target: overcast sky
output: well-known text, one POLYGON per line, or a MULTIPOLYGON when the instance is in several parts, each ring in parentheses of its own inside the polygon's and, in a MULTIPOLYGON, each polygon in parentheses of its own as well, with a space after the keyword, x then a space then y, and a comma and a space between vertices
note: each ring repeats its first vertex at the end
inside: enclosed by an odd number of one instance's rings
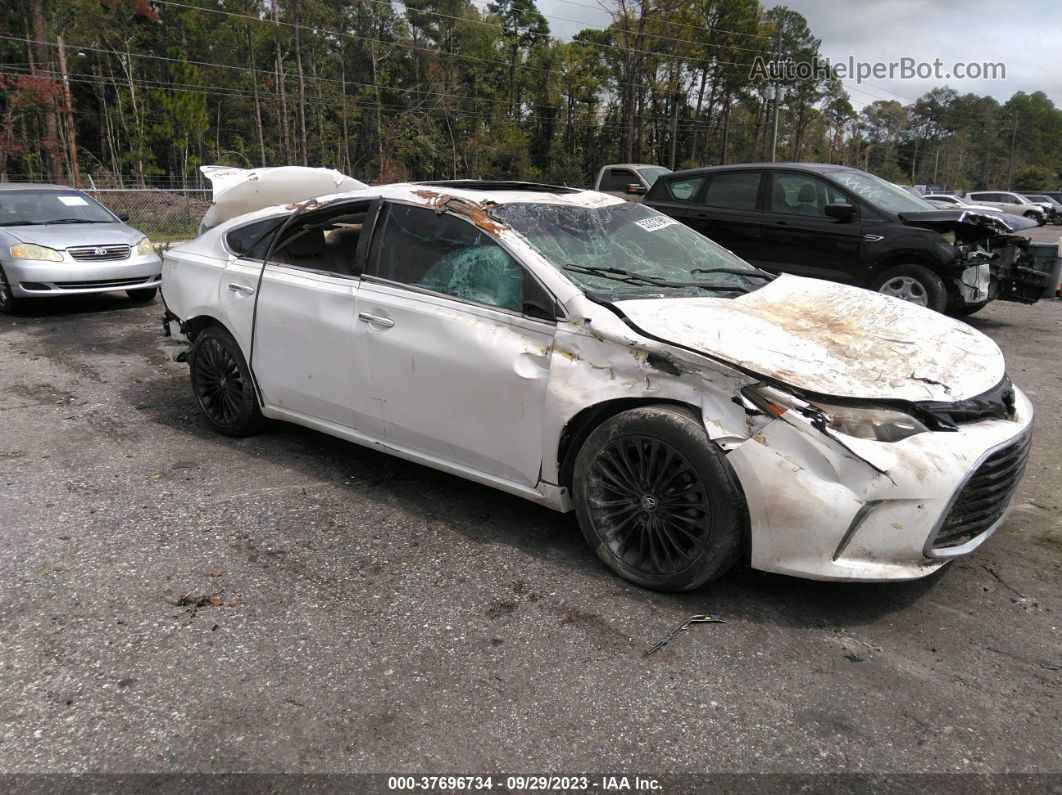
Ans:
MULTIPOLYGON (((870 78, 859 85, 853 78, 844 81, 856 109, 878 99, 895 99, 906 104, 938 85, 947 85, 962 93, 988 94, 1004 102, 1016 92, 1042 90, 1058 105, 1062 105, 1062 60, 1057 53, 1062 45, 1062 3, 1057 0, 965 0, 956 3, 937 0, 867 0, 858 3, 835 0, 790 0, 783 4, 804 15, 813 34, 822 40, 821 52, 835 63, 854 57, 858 61, 886 63, 908 57, 924 63, 940 58, 947 73, 955 62, 1002 62, 1006 68, 1005 80, 964 79, 938 80, 870 78)), ((566 39, 584 27, 605 27, 611 19, 594 0, 538 0, 539 9, 548 17, 552 33, 566 39)), ((766 0, 765 8, 776 4, 766 0)))

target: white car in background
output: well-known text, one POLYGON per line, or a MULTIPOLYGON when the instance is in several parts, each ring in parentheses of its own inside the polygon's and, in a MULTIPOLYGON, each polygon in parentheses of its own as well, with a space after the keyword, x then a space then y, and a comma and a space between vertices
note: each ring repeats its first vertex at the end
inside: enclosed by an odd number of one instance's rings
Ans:
POLYGON ((1035 220, 1042 226, 1045 222, 1048 210, 1039 204, 1030 201, 1018 193, 999 191, 977 191, 967 193, 966 197, 969 202, 995 208, 1011 214, 1020 215, 1035 220))
POLYGON ((696 588, 745 558, 757 569, 828 580, 892 580, 922 577, 982 544, 1004 521, 1028 457, 1033 407, 1007 377, 1003 356, 992 341, 968 325, 913 304, 851 286, 760 271, 684 225, 646 206, 595 192, 521 183, 454 181, 368 188, 260 210, 224 221, 189 244, 166 251, 163 282, 167 333, 186 343, 193 392, 207 422, 220 433, 239 437, 257 431, 266 419, 289 421, 482 483, 559 511, 575 511, 585 537, 601 560, 620 575, 644 587, 675 591, 696 588))

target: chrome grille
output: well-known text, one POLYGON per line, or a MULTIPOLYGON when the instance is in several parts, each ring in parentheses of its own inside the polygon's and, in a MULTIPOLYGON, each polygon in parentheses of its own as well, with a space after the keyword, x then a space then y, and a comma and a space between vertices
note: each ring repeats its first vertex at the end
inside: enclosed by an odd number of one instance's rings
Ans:
POLYGON ((131 249, 130 245, 106 244, 108 245, 73 247, 67 250, 75 260, 92 262, 122 260, 130 257, 131 249))
POLYGON ((933 550, 945 550, 965 544, 991 528, 1003 517, 1025 469, 1030 451, 1031 435, 1026 434, 1010 444, 991 454, 967 481, 955 499, 947 516, 937 532, 932 545, 933 550))

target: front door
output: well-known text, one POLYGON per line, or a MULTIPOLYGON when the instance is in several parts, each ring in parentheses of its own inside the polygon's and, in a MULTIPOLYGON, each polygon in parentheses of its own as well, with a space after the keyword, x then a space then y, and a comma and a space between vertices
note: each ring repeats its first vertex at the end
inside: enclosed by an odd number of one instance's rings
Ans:
POLYGON ((824 207, 830 203, 850 203, 847 196, 821 179, 805 173, 777 171, 771 173, 767 208, 764 218, 764 267, 774 271, 859 284, 863 275, 859 259, 862 243, 862 224, 858 215, 846 220, 827 217, 824 207))
POLYGON ((543 417, 551 349, 556 328, 552 299, 526 269, 498 243, 462 217, 396 202, 387 206, 376 225, 367 272, 356 298, 355 354, 360 364, 354 400, 359 428, 378 439, 440 460, 531 487, 538 482, 541 463, 543 417))

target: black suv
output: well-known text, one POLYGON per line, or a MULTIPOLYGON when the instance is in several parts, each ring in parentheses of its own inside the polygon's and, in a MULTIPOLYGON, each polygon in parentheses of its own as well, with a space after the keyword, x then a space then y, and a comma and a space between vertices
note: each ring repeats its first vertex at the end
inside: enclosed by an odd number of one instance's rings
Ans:
POLYGON ((995 298, 1032 303, 1043 293, 1046 275, 1034 269, 1026 238, 1012 233, 1036 224, 1018 216, 942 210, 891 183, 863 171, 835 165, 798 163, 761 163, 693 169, 660 176, 647 195, 644 203, 681 221, 762 269, 854 284, 955 315, 970 315, 995 298))

